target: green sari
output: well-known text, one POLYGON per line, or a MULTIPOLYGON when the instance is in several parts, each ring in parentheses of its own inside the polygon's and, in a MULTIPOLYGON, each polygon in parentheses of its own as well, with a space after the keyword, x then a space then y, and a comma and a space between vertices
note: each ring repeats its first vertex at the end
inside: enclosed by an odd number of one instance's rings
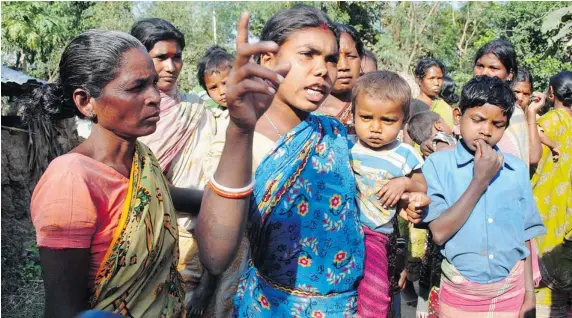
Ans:
POLYGON ((182 317, 184 294, 179 273, 176 268, 179 255, 177 226, 174 208, 167 183, 157 160, 148 147, 138 142, 133 160, 128 192, 119 222, 111 244, 97 273, 90 303, 90 308, 112 312, 129 317, 182 317))

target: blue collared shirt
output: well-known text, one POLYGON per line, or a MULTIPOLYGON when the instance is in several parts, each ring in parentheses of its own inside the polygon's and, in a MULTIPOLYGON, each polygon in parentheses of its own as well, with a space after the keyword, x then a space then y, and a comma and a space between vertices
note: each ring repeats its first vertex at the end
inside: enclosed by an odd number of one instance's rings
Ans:
MULTIPOLYGON (((500 281, 506 277, 519 260, 526 258, 530 254, 524 242, 546 232, 532 194, 532 189, 529 180, 529 170, 523 161, 509 154, 503 153, 495 147, 496 151, 504 156, 504 164, 479 200, 465 224, 443 246, 442 254, 468 280, 479 283, 490 283, 500 281)), ((424 222, 429 223, 437 218, 459 199, 466 190, 473 178, 474 164, 474 157, 460 141, 454 149, 436 152, 430 155, 425 162, 422 171, 428 186, 428 195, 431 200, 424 222)))

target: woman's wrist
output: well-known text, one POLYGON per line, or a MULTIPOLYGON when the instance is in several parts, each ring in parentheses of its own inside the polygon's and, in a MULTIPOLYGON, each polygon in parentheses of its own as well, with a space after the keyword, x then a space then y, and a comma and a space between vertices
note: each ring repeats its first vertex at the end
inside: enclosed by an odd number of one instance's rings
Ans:
POLYGON ((227 133, 227 138, 232 136, 233 137, 252 137, 254 134, 254 127, 250 128, 245 128, 237 126, 233 121, 230 121, 228 125, 226 133, 227 133))

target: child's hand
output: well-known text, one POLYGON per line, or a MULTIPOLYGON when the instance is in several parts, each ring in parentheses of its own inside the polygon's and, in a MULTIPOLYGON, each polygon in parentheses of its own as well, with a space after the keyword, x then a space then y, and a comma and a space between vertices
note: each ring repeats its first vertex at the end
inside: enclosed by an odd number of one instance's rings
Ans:
POLYGON ((435 148, 433 146, 431 137, 425 141, 421 143, 420 147, 421 153, 422 151, 423 156, 428 157, 431 153, 435 152, 435 148))
POLYGON ((475 143, 476 148, 474 160, 475 161, 474 168, 474 176, 473 178, 488 185, 498 172, 502 166, 504 157, 500 154, 497 154, 495 150, 485 142, 482 140, 478 139, 475 143))
POLYGON ((559 147, 553 147, 555 148, 551 148, 551 152, 553 157, 553 161, 556 162, 559 160, 560 152, 560 151, 559 147))
POLYGON ((529 114, 536 116, 536 115, 544 105, 545 104, 546 96, 544 93, 538 92, 534 92, 531 98, 531 102, 528 107, 527 110, 529 114))
POLYGON ((385 209, 393 207, 397 204, 407 189, 409 179, 406 177, 402 177, 398 178, 395 178, 391 180, 379 191, 378 196, 382 205, 385 209))
POLYGON ((400 289, 400 290, 404 290, 406 285, 407 273, 407 269, 404 269, 400 275, 399 282, 398 280, 398 285, 400 289))
POLYGON ((431 201, 429 197, 425 193, 417 192, 407 193, 402 194, 404 195, 400 198, 405 206, 401 212, 399 213, 402 218, 414 224, 418 224, 422 221, 425 216, 425 208, 429 205, 431 201))

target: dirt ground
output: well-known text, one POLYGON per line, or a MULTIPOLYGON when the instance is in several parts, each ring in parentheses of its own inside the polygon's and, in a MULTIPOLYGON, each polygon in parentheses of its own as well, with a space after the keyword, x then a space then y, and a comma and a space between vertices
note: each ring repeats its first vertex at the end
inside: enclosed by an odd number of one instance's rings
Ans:
POLYGON ((35 235, 29 215, 29 204, 33 187, 30 177, 27 159, 27 153, 28 137, 26 133, 2 129, 1 133, 2 143, 2 160, 1 175, 2 179, 1 204, 1 250, 2 260, 1 273, 2 279, 1 288, 2 296, 1 317, 42 317, 44 293, 37 247, 35 245, 35 235))

